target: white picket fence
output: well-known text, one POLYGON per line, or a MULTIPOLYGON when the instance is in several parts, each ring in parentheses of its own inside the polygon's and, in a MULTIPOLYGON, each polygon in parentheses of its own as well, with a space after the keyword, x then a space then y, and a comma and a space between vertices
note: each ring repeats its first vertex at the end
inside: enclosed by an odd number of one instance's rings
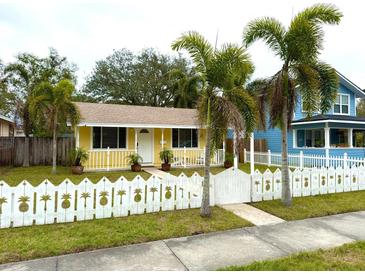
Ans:
MULTIPOLYGON (((364 166, 358 167, 354 166, 351 168, 334 167, 317 169, 317 168, 290 171, 290 184, 291 192, 293 197, 312 196, 322 194, 345 192, 363 190, 365 190, 365 170, 364 166)), ((252 190, 251 200, 255 202, 265 200, 280 199, 282 187, 281 180, 281 172, 278 168, 274 173, 267 169, 263 174, 257 171, 251 176, 252 190)))
POLYGON ((57 187, 47 180, 35 187, 25 180, 15 187, 11 187, 4 182, 0 180, 0 227, 3 228, 11 226, 16 227, 37 224, 61 223, 74 221, 125 216, 153 212, 178 209, 195 208, 200 207, 201 201, 202 182, 203 178, 196 173, 190 177, 183 175, 177 177, 170 175, 162 180, 152 175, 147 181, 138 175, 131 182, 123 177, 112 183, 105 177, 95 184, 86 178, 79 184, 74 184, 67 178, 57 187))
MULTIPOLYGON (((0 180, 0 228, 15 227, 79 221, 104 218, 117 217, 154 212, 192 208, 197 208, 201 206, 203 177, 195 172, 190 178, 182 174, 178 176, 168 175, 162 179, 152 176, 146 181, 139 175, 130 181, 122 177, 115 182, 111 182, 105 177, 95 184, 86 179, 76 185, 67 178, 57 187, 47 180, 35 187, 26 181, 21 182, 18 186, 12 187, 0 180)), ((250 175, 238 169, 231 168, 215 175, 211 175, 210 194, 210 205, 237 203, 277 199, 281 198, 281 173, 279 169, 274 172, 268 170, 263 173, 258 171, 250 175)), ((329 168, 296 170, 290 173, 292 195, 296 197, 350 191, 365 190, 365 168, 353 166, 352 168, 329 168)))
MULTIPOLYGON (((295 168, 297 167, 302 169, 305 168, 310 168, 333 167, 335 168, 340 167, 345 168, 351 166, 360 166, 365 164, 365 158, 355 157, 350 157, 345 153, 341 156, 330 156, 315 154, 305 154, 301 150, 299 154, 289 153, 288 156, 288 161, 289 167, 295 168)), ((254 164, 261 164, 271 166, 281 166, 281 153, 272 153, 269 149, 268 152, 254 152, 254 164)), ((245 157, 245 161, 250 163, 250 151, 244 150, 245 157)))

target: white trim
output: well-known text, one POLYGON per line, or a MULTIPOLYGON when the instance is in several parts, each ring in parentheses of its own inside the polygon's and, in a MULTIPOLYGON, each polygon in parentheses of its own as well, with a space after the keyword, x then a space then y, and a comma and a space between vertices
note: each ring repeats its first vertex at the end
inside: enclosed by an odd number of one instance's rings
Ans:
POLYGON ((349 80, 343 75, 340 72, 336 71, 339 77, 350 85, 360 93, 364 96, 365 96, 365 92, 349 80))
POLYGON ((349 94, 341 93, 337 93, 336 99, 338 95, 339 97, 340 95, 339 99, 340 97, 340 104, 339 102, 340 108, 340 112, 338 113, 334 111, 334 107, 336 103, 334 102, 332 105, 332 110, 333 114, 338 115, 350 115, 351 111, 350 110, 351 105, 350 101, 351 97, 349 94), (348 108, 348 112, 346 113, 342 113, 342 106, 346 104, 343 104, 342 102, 342 96, 346 96, 348 99, 348 105, 347 103, 348 108))
MULTIPOLYGON (((296 131, 295 137, 293 133, 293 139, 295 146, 295 148, 293 145, 293 149, 304 149, 302 148, 311 149, 325 149, 326 147, 326 128, 324 128, 324 147, 306 147, 308 146, 299 147, 297 144, 298 139, 297 141, 298 136, 296 131)), ((307 129, 295 129, 298 131, 299 130, 303 130, 304 132, 304 144, 306 144, 307 136, 306 132, 310 130, 311 132, 311 139, 312 145, 315 141, 315 136, 314 131, 317 130, 322 130, 323 128, 311 128, 307 129)))
MULTIPOLYGON (((186 150, 195 150, 200 148, 200 129, 196 128, 187 128, 190 129, 197 129, 197 147, 185 147, 186 150)), ((171 131, 171 149, 184 149, 184 147, 173 147, 173 129, 181 129, 179 128, 172 128, 171 131)), ((191 134, 191 138, 192 140, 192 136, 191 134)), ((178 142, 179 144, 179 139, 178 142)))
POLYGON ((0 118, 1 120, 5 120, 6 121, 14 124, 15 122, 15 121, 1 114, 0 113, 0 118))
MULTIPOLYGON (((101 134, 100 139, 101 137, 101 142, 100 144, 101 148, 94 148, 93 145, 93 135, 94 127, 90 127, 91 129, 91 138, 90 136, 91 142, 90 140, 91 145, 90 150, 99 151, 105 149, 105 150, 108 148, 102 148, 103 144, 103 137, 102 130, 103 126, 101 126, 101 134)), ((128 150, 128 128, 124 128, 126 129, 126 147, 124 148, 119 148, 119 128, 117 131, 117 148, 110 148, 110 150, 128 150)))
POLYGON ((365 121, 359 121, 341 120, 334 120, 328 119, 326 120, 310 121, 296 122, 292 122, 291 125, 304 125, 308 124, 325 123, 347 123, 352 124, 350 123, 357 124, 365 124, 365 121))
MULTIPOLYGON (((77 125, 77 126, 81 126, 100 127, 122 127, 141 128, 178 128, 185 129, 192 128, 196 129, 205 128, 197 125, 177 125, 165 124, 167 125, 161 124, 147 124, 149 125, 143 124, 125 124, 105 123, 92 123, 82 122, 77 125)), ((70 126, 69 122, 67 125, 70 126)))
MULTIPOLYGON (((151 150, 151 162, 143 162, 140 164, 145 165, 149 165, 154 164, 154 135, 155 133, 153 128, 149 133, 151 134, 150 142, 151 150)), ((137 133, 137 137, 138 139, 138 135, 142 133, 138 132, 143 129, 146 129, 144 128, 137 128, 135 129, 137 133)), ((138 150, 138 145, 137 147, 137 152, 140 156, 140 154, 138 150)))

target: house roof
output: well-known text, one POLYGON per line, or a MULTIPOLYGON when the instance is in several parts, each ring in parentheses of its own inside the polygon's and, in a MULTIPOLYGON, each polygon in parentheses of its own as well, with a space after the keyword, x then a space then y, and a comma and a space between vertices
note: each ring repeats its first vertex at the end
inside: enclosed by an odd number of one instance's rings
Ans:
POLYGON ((321 114, 319 114, 321 115, 316 115, 309 118, 305 118, 293 121, 292 121, 291 125, 310 124, 316 123, 331 122, 354 123, 358 123, 365 124, 365 118, 363 117, 340 115, 321 114))
POLYGON ((78 126, 110 126, 137 127, 160 128, 198 128, 199 124, 197 114, 198 114, 196 109, 171 108, 163 107, 137 106, 133 105, 106 104, 98 103, 92 103, 76 102, 76 104, 79 109, 81 116, 81 121, 78 126))
POLYGON ((11 119, 1 114, 0 115, 0 120, 4 120, 10 122, 10 123, 14 123, 14 120, 11 119))
POLYGON ((336 70, 337 73, 339 77, 341 83, 345 86, 352 91, 353 91, 356 96, 356 97, 361 98, 365 98, 365 92, 359 87, 347 78, 342 74, 336 70))

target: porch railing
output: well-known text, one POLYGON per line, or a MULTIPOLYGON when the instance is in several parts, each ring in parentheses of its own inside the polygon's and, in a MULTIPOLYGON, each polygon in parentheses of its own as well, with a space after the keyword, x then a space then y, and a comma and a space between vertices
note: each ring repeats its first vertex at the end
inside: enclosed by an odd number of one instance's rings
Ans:
POLYGON ((114 169, 121 169, 128 168, 129 166, 127 158, 128 155, 135 153, 135 150, 123 150, 104 149, 96 150, 88 150, 89 159, 84 165, 86 170, 106 170, 108 171, 114 169))
MULTIPOLYGON (((345 153, 341 156, 330 156, 314 154, 305 154, 301 150, 299 154, 288 153, 288 163, 289 167, 310 168, 332 167, 336 168, 341 166, 342 168, 355 166, 357 167, 365 165, 365 158, 355 157, 350 157, 345 153)), ((269 150, 268 152, 254 152, 254 164, 261 164, 271 166, 281 166, 282 160, 281 153, 273 153, 269 150)), ((250 162, 250 151, 244 150, 245 162, 250 162)))
MULTIPOLYGON (((179 149, 172 149, 173 154, 174 156, 172 164, 172 166, 179 167, 202 166, 204 166, 205 162, 205 149, 192 149, 183 148, 179 149)), ((224 161, 224 150, 222 149, 218 149, 214 154, 211 159, 211 164, 212 166, 216 166, 223 165, 224 161)))

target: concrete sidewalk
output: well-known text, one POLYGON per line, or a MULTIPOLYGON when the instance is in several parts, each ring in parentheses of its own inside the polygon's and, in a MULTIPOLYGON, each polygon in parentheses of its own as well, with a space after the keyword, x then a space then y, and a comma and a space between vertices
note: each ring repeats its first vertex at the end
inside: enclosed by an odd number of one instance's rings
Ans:
POLYGON ((365 211, 349 213, 305 220, 281 223, 273 225, 260 226, 194 236, 178 238, 121 247, 106 249, 22 262, 0 265, 0 270, 214 270, 223 266, 248 264, 254 261, 277 258, 302 251, 334 247, 357 240, 365 240, 365 211))
POLYGON ((238 204, 233 204, 221 205, 221 207, 225 209, 232 212, 236 215, 248 221, 257 226, 267 225, 271 225, 285 222, 286 221, 266 212, 247 204, 241 203, 238 204))

